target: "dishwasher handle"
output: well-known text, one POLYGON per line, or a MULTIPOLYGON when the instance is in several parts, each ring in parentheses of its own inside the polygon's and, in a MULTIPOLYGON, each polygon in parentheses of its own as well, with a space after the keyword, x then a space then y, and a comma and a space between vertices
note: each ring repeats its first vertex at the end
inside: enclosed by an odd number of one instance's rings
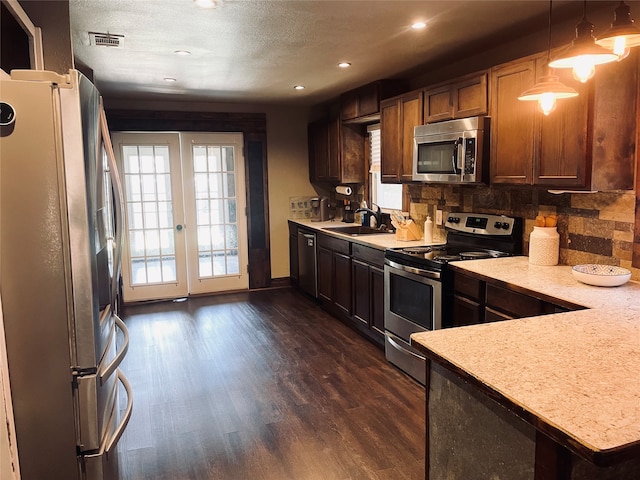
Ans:
POLYGON ((303 237, 306 241, 306 246, 309 247, 315 247, 316 236, 315 234, 309 233, 298 232, 299 237, 303 237))

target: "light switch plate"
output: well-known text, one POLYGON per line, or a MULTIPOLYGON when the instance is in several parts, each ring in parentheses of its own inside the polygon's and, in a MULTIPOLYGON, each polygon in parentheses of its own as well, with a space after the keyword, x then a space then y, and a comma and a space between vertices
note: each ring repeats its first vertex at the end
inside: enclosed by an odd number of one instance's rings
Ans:
POLYGON ((443 211, 441 210, 436 210, 435 219, 435 224, 439 226, 441 226, 443 221, 443 211))

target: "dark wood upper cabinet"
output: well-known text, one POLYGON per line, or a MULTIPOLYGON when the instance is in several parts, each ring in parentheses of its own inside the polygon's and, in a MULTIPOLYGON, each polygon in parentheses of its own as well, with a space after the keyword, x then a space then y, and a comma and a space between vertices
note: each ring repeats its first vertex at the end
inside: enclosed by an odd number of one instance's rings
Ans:
POLYGON ((365 137, 366 133, 362 125, 343 125, 337 116, 331 119, 310 123, 308 127, 309 169, 311 182, 330 183, 363 183, 366 178, 365 137))
POLYGON ((635 161, 635 134, 637 127, 638 82, 639 54, 635 52, 631 57, 621 62, 598 66, 595 77, 585 84, 574 81, 568 71, 556 71, 562 82, 578 91, 579 97, 559 100, 556 109, 547 116, 538 111, 536 102, 524 102, 517 99, 522 92, 533 85, 545 72, 546 55, 537 55, 494 67, 491 74, 491 184, 527 184, 556 189, 609 191, 633 189, 635 161))
MULTIPOLYGON (((537 103, 533 102, 536 107, 534 111, 536 123, 536 149, 533 159, 533 184, 558 188, 583 188, 589 185, 591 158, 589 127, 591 106, 593 102, 593 83, 584 84, 572 79, 569 70, 564 72, 562 80, 564 84, 578 91, 579 95, 573 98, 558 100, 554 111, 546 116, 538 110, 537 103)), ((536 59, 536 79, 545 74, 546 66, 546 56, 536 59)))
POLYGON ((362 86, 341 95, 340 100, 340 117, 343 122, 348 122, 370 123, 380 120, 380 104, 381 100, 398 94, 406 90, 407 81, 403 80, 388 79, 382 79, 362 86))
POLYGON ((621 61, 596 67, 596 74, 592 80, 594 87, 593 123, 590 129, 591 136, 590 146, 592 155, 591 176, 591 189, 604 191, 611 190, 634 190, 635 158, 640 158, 637 154, 638 145, 636 139, 639 131, 640 103, 640 49, 634 48, 628 58, 621 61))
POLYGON ((407 183, 412 181, 414 127, 423 124, 423 91, 413 91, 399 96, 384 100, 381 104, 381 178, 383 183, 407 183))
POLYGON ((494 67, 491 74, 491 146, 490 161, 491 183, 496 184, 531 184, 533 174, 532 165, 535 137, 534 132, 535 102, 528 102, 518 101, 517 97, 524 91, 535 83, 535 60, 527 59, 494 67))
POLYGON ((427 87, 424 91, 424 122, 427 123, 487 114, 488 110, 488 93, 487 72, 481 72, 462 77, 452 82, 427 87))

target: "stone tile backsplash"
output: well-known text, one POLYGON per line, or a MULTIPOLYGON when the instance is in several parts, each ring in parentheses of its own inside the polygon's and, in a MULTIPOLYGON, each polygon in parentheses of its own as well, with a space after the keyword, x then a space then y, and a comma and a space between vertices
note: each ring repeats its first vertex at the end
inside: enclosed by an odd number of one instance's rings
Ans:
MULTIPOLYGON (((409 214, 421 226, 428 215, 434 218, 436 209, 443 210, 443 217, 452 212, 472 212, 500 214, 524 218, 523 253, 528 254, 529 236, 533 228, 536 215, 558 214, 558 231, 560 235, 560 264, 571 265, 586 263, 596 263, 618 265, 632 270, 632 280, 640 280, 640 269, 631 267, 634 232, 636 196, 633 191, 617 193, 574 193, 552 194, 546 190, 532 187, 444 186, 406 185, 411 200, 409 214)), ((446 235, 443 227, 434 225, 434 240, 444 242, 446 235)))

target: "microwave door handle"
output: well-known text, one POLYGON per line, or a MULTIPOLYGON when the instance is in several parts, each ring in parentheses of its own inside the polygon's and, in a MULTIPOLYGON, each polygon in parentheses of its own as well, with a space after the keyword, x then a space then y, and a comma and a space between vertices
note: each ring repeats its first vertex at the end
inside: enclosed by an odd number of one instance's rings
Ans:
POLYGON ((461 173, 460 162, 460 153, 463 150, 459 148, 463 143, 463 138, 459 137, 454 143, 454 147, 452 157, 452 162, 453 172, 457 174, 461 173))

